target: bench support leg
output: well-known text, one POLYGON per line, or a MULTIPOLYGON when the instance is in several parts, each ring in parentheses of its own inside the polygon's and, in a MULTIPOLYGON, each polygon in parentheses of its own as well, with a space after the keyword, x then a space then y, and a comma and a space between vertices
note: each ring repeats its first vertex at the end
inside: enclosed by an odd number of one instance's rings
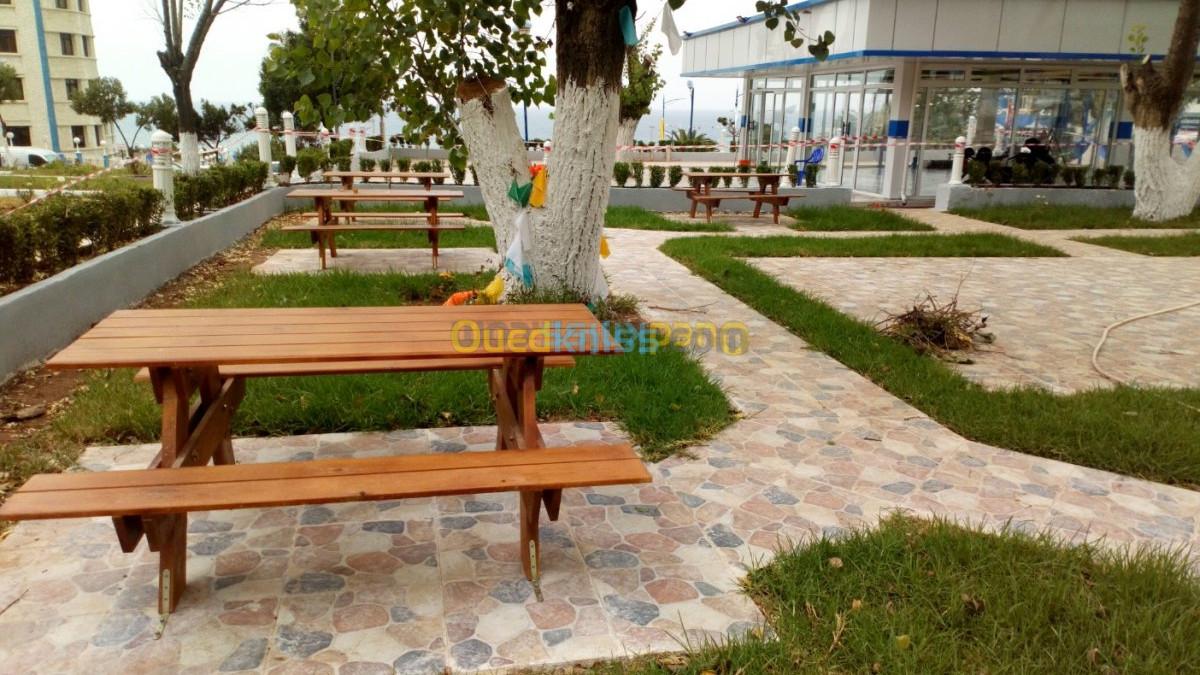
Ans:
POLYGON ((162 521, 162 536, 159 543, 159 612, 164 616, 174 612, 186 585, 186 563, 187 549, 186 544, 187 518, 186 513, 164 517, 162 521))

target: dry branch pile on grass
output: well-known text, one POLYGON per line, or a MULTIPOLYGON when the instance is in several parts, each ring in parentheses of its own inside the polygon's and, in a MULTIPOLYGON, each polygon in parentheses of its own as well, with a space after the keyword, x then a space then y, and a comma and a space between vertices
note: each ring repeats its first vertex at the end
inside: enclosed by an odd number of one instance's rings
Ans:
POLYGON ((951 300, 943 304, 929 294, 909 310, 899 314, 890 314, 876 325, 880 331, 886 335, 904 342, 922 354, 929 354, 959 363, 972 363, 970 359, 960 354, 975 349, 981 344, 991 344, 994 340, 994 335, 986 330, 988 317, 979 310, 971 311, 959 309, 957 291, 951 300))

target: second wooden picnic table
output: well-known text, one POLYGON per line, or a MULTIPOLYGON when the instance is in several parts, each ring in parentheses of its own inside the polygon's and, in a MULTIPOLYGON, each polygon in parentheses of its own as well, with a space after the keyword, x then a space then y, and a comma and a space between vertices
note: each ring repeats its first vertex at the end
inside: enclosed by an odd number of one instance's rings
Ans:
POLYGON ((758 218, 764 204, 771 206, 777 224, 780 206, 785 206, 794 195, 780 195, 779 188, 785 173, 771 172, 727 173, 711 172, 686 172, 685 176, 689 182, 689 186, 684 188, 691 203, 690 217, 695 218, 698 204, 705 207, 707 220, 711 222, 713 209, 726 199, 749 199, 755 203, 753 217, 758 218), (716 185, 723 179, 734 178, 755 179, 756 187, 726 188, 713 192, 716 185))
POLYGON ((0 520, 112 516, 123 551, 133 552, 143 536, 160 557, 160 610, 164 615, 174 610, 186 583, 188 512, 510 491, 520 491, 520 551, 525 573, 538 586, 538 521, 543 505, 552 520, 558 519, 562 488, 646 482, 651 478, 628 443, 547 449, 538 425, 536 399, 548 357, 620 354, 622 349, 584 305, 560 304, 450 307, 434 306, 405 307, 121 310, 112 314, 46 363, 50 369, 147 368, 161 412, 161 448, 147 470, 35 476, 0 507, 0 520), (248 368, 267 368, 260 376, 285 376, 288 363, 302 373, 314 365, 350 364, 352 372, 394 372, 396 360, 413 362, 412 370, 485 369, 497 420, 497 451, 236 465, 230 434, 232 419, 243 397, 248 368))
POLYGON ((371 230, 421 230, 427 232, 432 249, 433 267, 437 267, 439 231, 449 229, 464 229, 461 225, 450 227, 441 226, 439 219, 439 203, 444 200, 460 199, 464 196, 461 190, 443 190, 339 189, 302 188, 289 192, 288 197, 298 199, 310 199, 314 202, 316 221, 315 225, 285 226, 284 231, 308 231, 317 245, 322 269, 326 269, 326 246, 332 257, 338 257, 335 235, 340 232, 371 230), (418 215, 425 216, 426 224, 369 224, 353 222, 355 205, 360 202, 397 203, 418 203, 424 205, 424 212, 420 214, 371 214, 380 218, 392 215, 408 217, 418 215), (337 225, 338 218, 352 220, 350 225, 337 225), (342 208, 342 212, 334 213, 333 202, 338 202, 342 208))
POLYGON ((366 171, 328 171, 323 174, 326 179, 340 180, 343 189, 352 189, 356 180, 384 179, 391 186, 392 181, 406 182, 410 179, 414 179, 427 190, 431 190, 433 186, 439 179, 443 181, 453 178, 448 174, 441 172, 389 171, 384 172, 366 171))

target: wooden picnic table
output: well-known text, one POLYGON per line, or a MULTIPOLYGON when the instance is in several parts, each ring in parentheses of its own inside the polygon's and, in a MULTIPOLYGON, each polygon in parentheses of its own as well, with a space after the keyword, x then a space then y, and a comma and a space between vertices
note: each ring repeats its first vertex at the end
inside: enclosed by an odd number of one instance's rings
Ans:
POLYGON ((779 188, 783 177, 788 174, 773 172, 728 173, 708 172, 686 172, 685 176, 689 182, 689 187, 684 188, 691 203, 690 217, 695 218, 697 206, 701 204, 705 207, 707 220, 711 222, 713 209, 726 199, 748 199, 755 202, 753 217, 758 219, 763 204, 772 205, 775 223, 778 224, 780 206, 786 206, 790 198, 800 198, 800 195, 780 195, 779 188), (754 178, 757 185, 753 188, 747 187, 714 189, 721 180, 727 178, 754 178))
POLYGON ((381 178, 386 179, 389 186, 394 179, 405 183, 409 179, 415 179, 427 190, 431 190, 437 179, 447 180, 453 178, 450 174, 439 172, 389 171, 385 172, 365 171, 327 171, 322 175, 327 179, 340 179, 342 188, 347 190, 352 189, 355 181, 361 179, 365 181, 375 178, 381 178))
MULTIPOLYGON (((326 269, 326 247, 332 257, 337 257, 336 234, 340 232, 384 229, 395 230, 405 230, 418 229, 427 232, 432 249, 433 267, 437 267, 439 236, 439 201, 461 199, 464 193, 459 190, 427 190, 423 191, 386 189, 336 189, 302 188, 288 193, 289 198, 312 199, 315 207, 316 222, 314 227, 310 225, 290 226, 281 229, 292 231, 308 231, 317 245, 322 269, 326 269), (426 226, 395 224, 391 225, 363 224, 337 225, 337 220, 352 215, 358 202, 402 203, 406 202, 423 203, 426 226), (343 210, 339 213, 333 212, 333 202, 338 202, 343 210)), ((387 214, 379 214, 380 219, 387 214)), ((443 229, 463 229, 459 227, 443 229)))
POLYGON ((161 309, 116 311, 46 363, 52 369, 148 368, 155 395, 161 407, 161 448, 147 470, 35 476, 0 507, 0 520, 112 516, 123 551, 132 552, 144 536, 160 557, 159 609, 164 615, 174 610, 185 585, 187 512, 519 490, 521 551, 525 574, 538 584, 538 522, 542 506, 557 520, 563 488, 650 481, 649 475, 628 444, 547 448, 537 423, 536 400, 546 360, 567 355, 612 355, 622 351, 585 305, 444 306, 279 309, 161 309), (308 367, 321 364, 353 363, 359 372, 370 372, 370 364, 412 360, 426 370, 437 370, 443 361, 460 370, 472 358, 486 371, 498 425, 497 452, 424 455, 237 465, 232 447, 231 422, 245 391, 245 379, 226 370, 231 366, 308 367))

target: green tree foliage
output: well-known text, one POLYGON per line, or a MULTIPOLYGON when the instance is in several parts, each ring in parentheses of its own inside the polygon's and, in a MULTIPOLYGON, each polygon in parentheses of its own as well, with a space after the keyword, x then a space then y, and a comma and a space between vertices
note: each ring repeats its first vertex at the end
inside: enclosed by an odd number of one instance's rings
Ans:
POLYGON ((222 141, 226 140, 231 136, 244 130, 247 126, 246 121, 247 115, 251 113, 251 107, 247 105, 232 104, 226 107, 212 103, 207 100, 202 100, 197 131, 199 140, 211 149, 217 148, 222 141))
POLYGON ((656 24, 652 22, 643 32, 637 45, 628 49, 625 71, 626 80, 621 91, 620 120, 639 119, 649 113, 652 102, 666 83, 657 71, 658 61, 662 53, 661 45, 648 46, 648 38, 656 24))
POLYGON ((135 119, 135 123, 140 127, 154 128, 168 133, 177 139, 179 135, 179 122, 175 100, 168 94, 163 94, 151 98, 150 100, 137 106, 135 119))
MULTIPOLYGON (((270 36, 274 41, 260 66, 259 92, 262 96, 263 105, 268 111, 271 126, 282 126, 281 114, 285 111, 294 111, 301 98, 306 96, 315 101, 321 93, 327 93, 335 105, 339 98, 340 84, 335 77, 329 88, 323 90, 315 86, 301 86, 299 80, 289 75, 293 65, 288 59, 305 58, 312 50, 312 38, 304 22, 299 32, 288 31, 270 36)), ((305 121, 296 118, 297 129, 316 130, 318 125, 316 120, 305 121)), ((343 49, 342 58, 355 58, 352 49, 343 49)))
POLYGON ((84 89, 77 91, 71 100, 71 107, 77 114, 94 116, 100 118, 103 124, 115 126, 127 149, 131 152, 138 135, 143 129, 145 125, 138 124, 133 136, 132 143, 118 123, 122 119, 137 111, 137 105, 128 100, 126 92, 122 84, 116 77, 102 77, 90 81, 84 89))

